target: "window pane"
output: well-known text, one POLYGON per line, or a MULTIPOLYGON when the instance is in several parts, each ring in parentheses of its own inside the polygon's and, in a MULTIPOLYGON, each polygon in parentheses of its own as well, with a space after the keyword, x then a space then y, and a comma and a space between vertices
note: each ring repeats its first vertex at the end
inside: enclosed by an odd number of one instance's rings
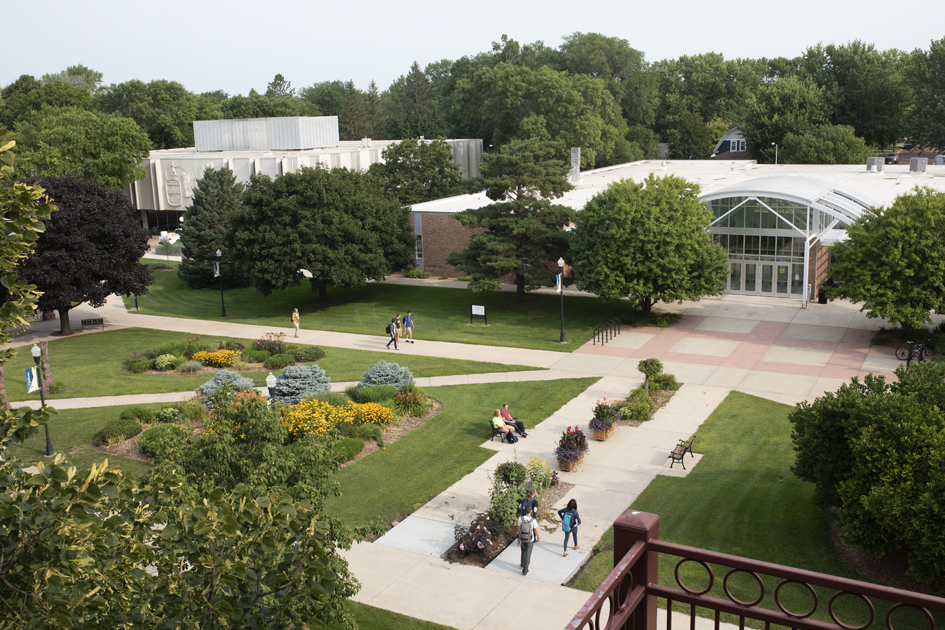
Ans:
POLYGON ((755 256, 759 255, 760 236, 756 235, 747 235, 745 238, 745 251, 746 255, 750 255, 755 256))
POLYGON ((745 212, 745 207, 743 206, 733 211, 729 218, 729 226, 735 228, 741 228, 745 226, 745 220, 744 216, 745 212))

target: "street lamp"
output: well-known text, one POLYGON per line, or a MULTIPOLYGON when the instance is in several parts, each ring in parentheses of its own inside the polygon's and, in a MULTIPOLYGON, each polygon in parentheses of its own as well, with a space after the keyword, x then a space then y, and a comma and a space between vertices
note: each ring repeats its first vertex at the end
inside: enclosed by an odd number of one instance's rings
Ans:
POLYGON ((566 343, 567 341, 565 336, 564 325, 563 293, 563 274, 565 262, 563 257, 559 257, 558 261, 557 261, 559 269, 559 287, 561 310, 561 318, 560 343, 566 343))
POLYGON ((274 398, 277 379, 270 370, 269 374, 265 380, 268 390, 268 394, 270 401, 274 398))
POLYGON ((771 145, 775 146, 776 152, 776 158, 775 163, 777 166, 778 162, 778 144, 774 142, 772 142, 771 145))
MULTIPOLYGON (((31 354, 37 367, 37 376, 39 384, 39 389, 41 401, 41 409, 46 407, 43 389, 42 368, 40 364, 40 360, 42 352, 39 346, 35 344, 31 349, 31 354)), ((48 422, 44 425, 46 442, 46 457, 51 457, 55 455, 51 442, 48 422)))
POLYGON ((217 272, 220 278, 221 304, 221 317, 225 318, 227 317, 225 309, 224 295, 223 290, 222 265, 222 251, 217 248, 216 253, 218 259, 217 272))

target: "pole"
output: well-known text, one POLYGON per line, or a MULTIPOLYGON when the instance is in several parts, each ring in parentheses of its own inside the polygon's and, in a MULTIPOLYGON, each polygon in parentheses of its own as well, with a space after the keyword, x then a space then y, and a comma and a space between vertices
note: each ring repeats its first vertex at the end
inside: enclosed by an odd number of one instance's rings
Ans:
POLYGON ((222 265, 222 256, 218 256, 218 272, 220 279, 221 303, 221 317, 226 319, 227 315, 225 309, 224 295, 223 288, 222 265))
POLYGON ((566 343, 567 341, 565 336, 564 323, 563 295, 563 273, 559 275, 560 295, 560 306, 561 318, 560 343, 566 343))
MULTIPOLYGON (((39 389, 41 400, 41 409, 44 409, 46 405, 44 395, 44 388, 42 376, 42 369, 40 365, 40 357, 33 357, 37 367, 37 377, 39 381, 39 389)), ((55 455, 51 442, 51 440, 48 423, 48 421, 44 426, 45 432, 46 448, 45 457, 51 457, 55 455)))

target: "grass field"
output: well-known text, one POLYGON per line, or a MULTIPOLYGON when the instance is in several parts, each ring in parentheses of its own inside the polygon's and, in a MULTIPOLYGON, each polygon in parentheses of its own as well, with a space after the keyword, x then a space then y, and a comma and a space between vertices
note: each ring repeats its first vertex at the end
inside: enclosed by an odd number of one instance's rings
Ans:
MULTIPOLYGON (((382 336, 386 325, 396 313, 414 312, 415 336, 419 339, 561 351, 571 351, 591 338, 596 327, 616 316, 625 324, 642 322, 642 314, 628 301, 612 301, 589 297, 565 297, 565 331, 570 344, 560 344, 560 304, 558 295, 529 294, 524 305, 515 304, 515 293, 501 292, 473 293, 468 290, 372 283, 358 289, 329 289, 327 303, 321 304, 306 280, 301 286, 263 296, 251 288, 225 291, 227 321, 288 329, 293 308, 299 308, 302 328, 382 336), (470 325, 470 304, 486 305, 489 326, 470 325)), ((173 271, 154 272, 155 281, 148 294, 139 298, 140 313, 146 314, 210 320, 220 319, 220 291, 211 289, 190 290, 173 271)), ((653 318, 665 326, 674 321, 675 316, 664 314, 653 318)), ((126 298, 126 306, 133 306, 133 298, 126 298)))
MULTIPOLYGON (((487 421, 501 402, 509 401, 513 409, 521 410, 520 419, 531 429, 596 381, 596 377, 565 380, 434 387, 425 389, 428 395, 442 402, 444 409, 437 417, 388 446, 353 465, 341 470, 334 478, 340 483, 342 496, 330 500, 330 510, 350 526, 361 526, 373 521, 390 521, 405 513, 409 514, 466 475, 495 453, 479 446, 490 436, 487 421)), ((490 490, 484 486, 481 491, 485 494, 490 490)))
MULTIPOLYGON (((848 578, 859 579, 842 563, 830 539, 828 515, 812 504, 813 486, 796 479, 789 470, 794 460, 788 417, 791 407, 733 391, 695 434, 695 450, 706 455, 686 478, 657 477, 632 505, 633 509, 660 515, 660 538, 667 541, 848 578)), ((611 550, 594 556, 573 585, 588 592, 596 589, 613 568, 613 554, 611 550)), ((809 610, 812 600, 799 586, 782 590, 784 603, 793 611, 809 610)), ((688 562, 679 569, 685 582, 694 588, 705 588, 705 571, 688 562)), ((865 623, 861 609, 845 598, 838 600, 838 608, 850 624, 865 623)), ((676 562, 672 557, 660 556, 660 584, 675 586, 673 574, 676 562)), ((757 587, 735 579, 733 593, 748 601, 757 597, 757 587)), ((762 605, 777 610, 772 594, 778 582, 766 578, 766 599, 762 605)), ((716 585, 711 594, 721 598, 721 578, 726 574, 716 568, 716 585)), ((612 527, 599 544, 603 547, 613 543, 612 527)), ((830 621, 825 610, 815 618, 830 621)), ((822 609, 826 600, 820 592, 822 609)), ((877 605, 877 620, 882 618, 877 605)), ((900 627, 927 627, 906 625, 900 627)))
MULTIPOLYGON (((133 374, 123 369, 123 364, 132 353, 156 347, 165 342, 186 340, 189 335, 183 333, 133 328, 84 335, 51 341, 49 345, 50 365, 56 380, 64 384, 65 391, 46 399, 89 397, 190 391, 209 380, 209 375, 157 374, 133 374)), ((534 370, 534 367, 399 354, 392 360, 390 352, 378 352, 325 347, 326 357, 317 363, 336 382, 358 381, 366 371, 380 360, 393 361, 410 368, 415 377, 534 370)), ((5 386, 10 401, 39 399, 38 394, 27 395, 24 368, 35 366, 28 347, 19 349, 17 356, 5 366, 5 386)), ((265 385, 266 371, 246 373, 258 387, 265 385)), ((251 340, 240 340, 248 346, 251 340)))
MULTIPOLYGON (((453 630, 449 627, 421 620, 349 600, 347 604, 349 611, 357 622, 360 630, 453 630)), ((328 630, 338 630, 339 626, 328 626, 328 630)))

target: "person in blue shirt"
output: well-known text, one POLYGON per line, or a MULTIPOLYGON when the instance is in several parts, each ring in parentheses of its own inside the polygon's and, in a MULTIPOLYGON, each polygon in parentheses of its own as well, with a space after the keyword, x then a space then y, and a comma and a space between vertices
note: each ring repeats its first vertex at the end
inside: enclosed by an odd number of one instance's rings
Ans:
POLYGON ((573 535, 574 549, 580 549, 577 536, 578 530, 578 525, 582 523, 577 508, 577 503, 575 499, 571 499, 568 503, 566 507, 558 511, 558 515, 562 519, 565 535, 563 556, 568 556, 568 541, 570 536, 573 535))
POLYGON ((406 336, 404 343, 414 343, 412 335, 414 324, 412 315, 410 311, 408 311, 406 316, 404 319, 404 324, 406 336))

